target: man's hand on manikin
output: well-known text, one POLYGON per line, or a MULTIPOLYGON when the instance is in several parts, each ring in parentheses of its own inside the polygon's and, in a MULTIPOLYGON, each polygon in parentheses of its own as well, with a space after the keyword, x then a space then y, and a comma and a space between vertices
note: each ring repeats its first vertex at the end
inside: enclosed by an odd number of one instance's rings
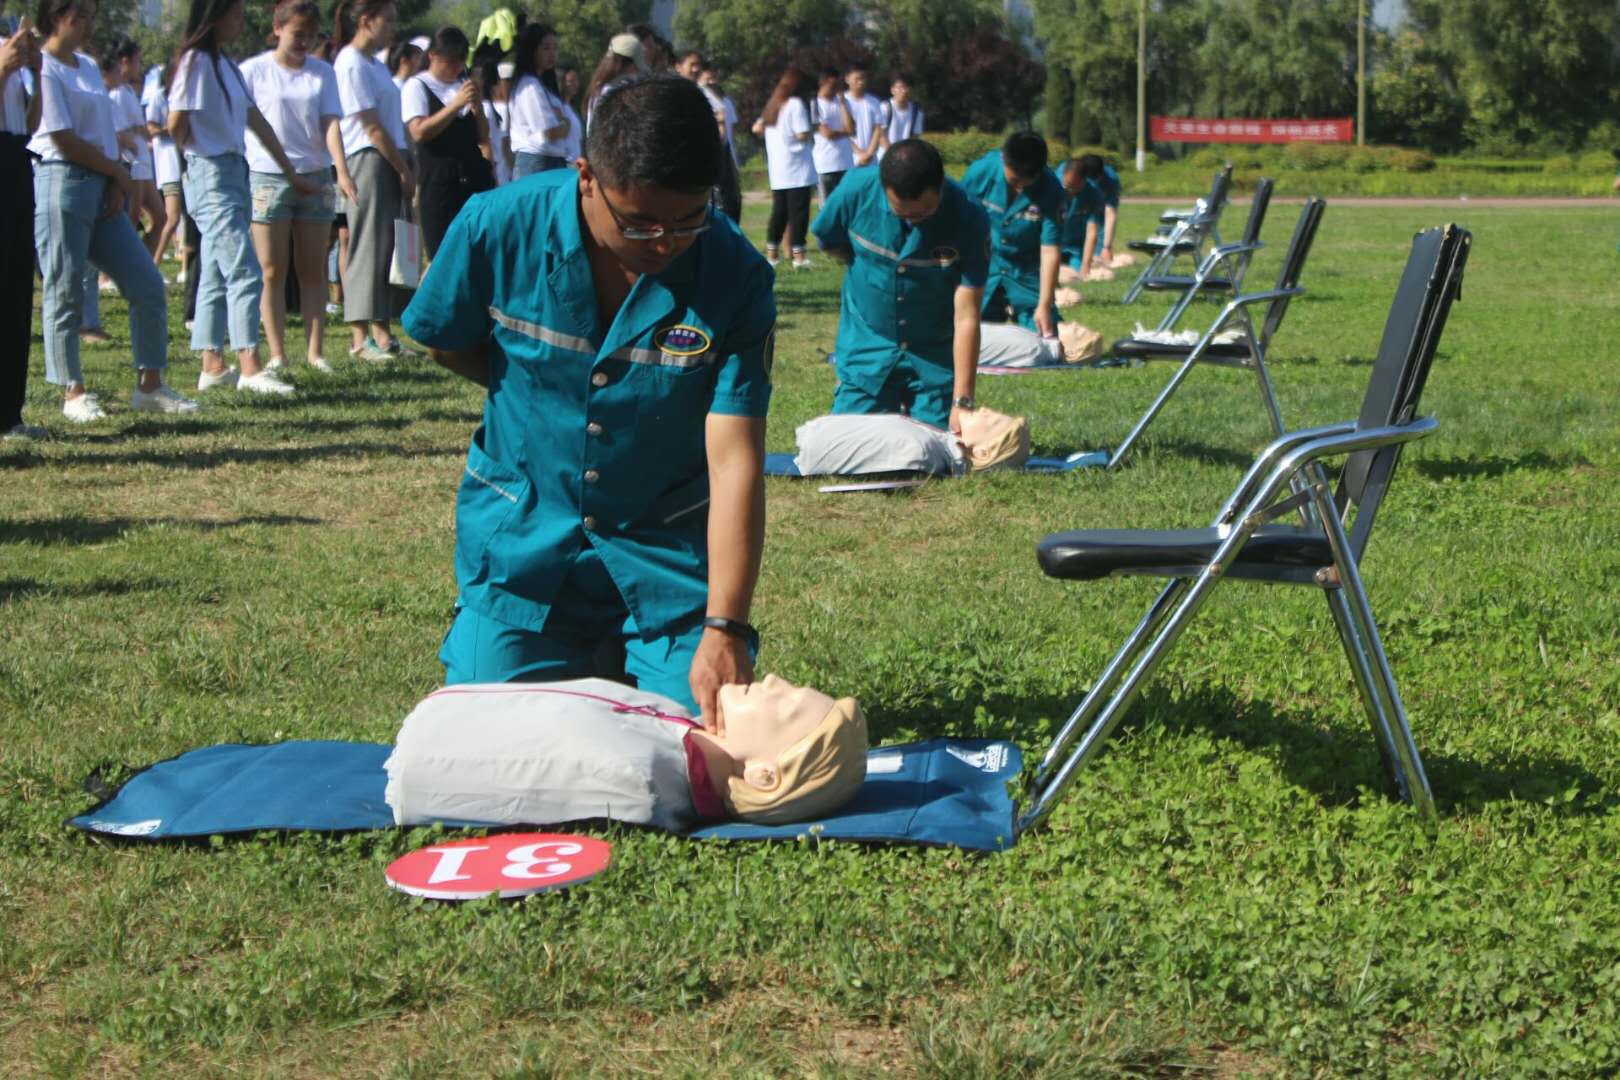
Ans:
POLYGON ((751 684, 754 680, 754 665, 746 642, 734 634, 706 627, 692 662, 689 679, 694 699, 700 710, 700 723, 706 731, 717 736, 724 736, 723 720, 716 704, 720 687, 730 684, 751 684))

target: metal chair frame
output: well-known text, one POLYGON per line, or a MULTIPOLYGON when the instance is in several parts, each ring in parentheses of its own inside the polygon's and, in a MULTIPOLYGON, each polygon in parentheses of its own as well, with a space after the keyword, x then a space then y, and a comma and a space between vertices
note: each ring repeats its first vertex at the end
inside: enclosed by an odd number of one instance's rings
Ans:
POLYGON ((1159 323, 1157 330, 1164 331, 1173 329, 1190 305, 1205 289, 1226 291, 1235 296, 1241 293, 1243 283, 1254 253, 1264 247, 1260 234, 1275 183, 1268 178, 1262 178, 1254 193, 1242 240, 1232 244, 1218 244, 1201 259, 1190 278, 1167 275, 1149 278, 1142 284, 1147 291, 1168 291, 1181 290, 1181 294, 1159 323), (1225 269, 1224 280, 1216 278, 1216 272, 1225 269))
POLYGON ((1176 221, 1165 234, 1162 246, 1153 239, 1131 243, 1133 248, 1150 253, 1151 257, 1136 280, 1125 293, 1122 303, 1130 304, 1139 296, 1148 278, 1166 275, 1179 255, 1187 255, 1197 260, 1204 259, 1206 242, 1219 247, 1222 243, 1218 228, 1219 219, 1227 204, 1232 167, 1229 163, 1215 175, 1209 195, 1199 200, 1197 205, 1186 217, 1176 221))
POLYGON ((1016 829, 1020 833, 1042 822, 1085 764, 1094 758, 1216 585, 1227 577, 1318 587, 1327 600, 1368 719, 1398 794, 1431 823, 1436 818, 1433 797, 1359 569, 1376 513, 1405 444, 1438 430, 1434 417, 1413 418, 1452 301, 1457 298, 1472 237, 1465 231, 1450 227, 1418 235, 1396 296, 1361 414, 1357 420, 1288 433, 1272 442, 1250 468, 1213 521, 1219 541, 1206 563, 1192 566, 1141 566, 1128 572, 1171 578, 1044 754, 1016 829), (1332 564, 1315 568, 1240 562, 1242 549, 1260 527, 1296 511, 1306 520, 1301 534, 1327 540, 1332 564), (1324 459, 1349 454, 1335 492, 1322 465, 1324 459), (1412 282, 1422 282, 1423 293, 1414 318, 1402 312, 1412 282))
MULTIPOLYGON (((1112 454, 1106 468, 1115 469, 1198 363, 1254 370, 1263 402, 1274 433, 1281 435, 1285 429, 1278 398, 1265 361, 1271 340, 1282 322, 1292 299, 1306 292, 1298 283, 1325 207, 1324 199, 1308 199, 1298 220, 1274 288, 1250 294, 1238 295, 1228 302, 1189 353, 1182 360, 1179 368, 1112 454), (1209 353, 1215 338, 1235 319, 1244 333, 1249 355, 1239 358, 1209 353), (1249 309, 1260 303, 1271 304, 1258 333, 1249 309)), ((1169 347, 1155 353, 1150 346, 1144 359, 1181 359, 1182 348, 1169 347)))

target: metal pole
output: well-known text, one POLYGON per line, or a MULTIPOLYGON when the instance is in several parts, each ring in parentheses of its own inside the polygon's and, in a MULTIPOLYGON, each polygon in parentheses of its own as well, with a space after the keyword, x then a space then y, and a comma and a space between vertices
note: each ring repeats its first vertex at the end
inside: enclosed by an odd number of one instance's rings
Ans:
POLYGON ((1137 59, 1137 128, 1136 169, 1139 173, 1145 171, 1147 139, 1146 94, 1147 0, 1140 0, 1139 9, 1139 25, 1137 59))
POLYGON ((1360 0, 1358 7, 1358 58, 1357 81, 1357 145, 1364 146, 1366 142, 1366 31, 1368 19, 1366 0, 1360 0))

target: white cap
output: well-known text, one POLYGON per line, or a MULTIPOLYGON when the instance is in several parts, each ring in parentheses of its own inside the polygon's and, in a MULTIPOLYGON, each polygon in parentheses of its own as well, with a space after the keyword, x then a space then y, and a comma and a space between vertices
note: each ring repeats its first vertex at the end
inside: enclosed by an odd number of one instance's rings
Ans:
POLYGON ((497 65, 497 71, 499 78, 506 80, 510 80, 515 73, 515 63, 512 61, 500 61, 497 65))
POLYGON ((640 72, 647 72, 647 66, 644 49, 641 41, 632 33, 621 33, 613 37, 609 42, 608 51, 613 54, 632 60, 640 72))
POLYGON ((428 51, 431 45, 431 39, 427 36, 423 35, 419 35, 410 39, 410 45, 419 49, 424 52, 428 51))

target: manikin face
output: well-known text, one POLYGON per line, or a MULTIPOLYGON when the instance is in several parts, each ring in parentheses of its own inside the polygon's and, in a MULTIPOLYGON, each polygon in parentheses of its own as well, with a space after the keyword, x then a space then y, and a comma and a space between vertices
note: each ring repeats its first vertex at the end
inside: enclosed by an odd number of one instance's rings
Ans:
POLYGON ((885 194, 891 210, 903 221, 913 226, 917 225, 931 217, 938 211, 942 195, 941 189, 925 191, 915 199, 901 199, 892 189, 884 188, 885 194))
POLYGON ((634 274, 658 274, 695 242, 696 236, 678 237, 669 235, 667 230, 693 228, 703 224, 708 214, 709 192, 688 193, 647 186, 608 190, 586 164, 580 171, 581 208, 594 238, 614 255, 626 270, 634 274), (652 240, 629 239, 622 235, 626 227, 638 229, 665 228, 666 235, 652 240))
POLYGON ((849 92, 854 97, 859 98, 864 96, 867 85, 867 74, 859 69, 850 71, 847 75, 846 80, 849 92))
POLYGON ((814 689, 797 687, 774 675, 767 675, 763 680, 747 685, 726 685, 719 690, 718 701, 724 732, 716 741, 746 767, 753 762, 773 765, 783 753, 812 733, 834 707, 835 699, 814 689))
POLYGON ((313 19, 302 15, 289 20, 275 29, 278 55, 284 60, 301 66, 313 47, 318 29, 313 19))

